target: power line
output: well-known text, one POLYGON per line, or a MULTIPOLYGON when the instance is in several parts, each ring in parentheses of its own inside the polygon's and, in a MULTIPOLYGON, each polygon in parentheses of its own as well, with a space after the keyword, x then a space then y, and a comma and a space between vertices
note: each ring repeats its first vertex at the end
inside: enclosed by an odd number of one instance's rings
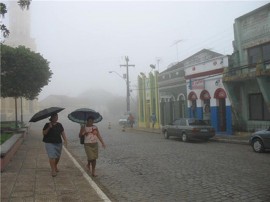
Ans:
MULTIPOLYGON (((230 73, 232 74, 236 72, 237 71, 242 71, 243 69, 250 68, 252 66, 254 66, 262 64, 270 64, 270 60, 266 60, 264 61, 252 64, 248 64, 235 67, 229 67, 229 70, 225 72, 221 73, 219 73, 211 75, 205 76, 199 79, 194 79, 191 81, 196 81, 204 79, 206 79, 222 75, 226 74, 230 74, 230 73)), ((136 91, 143 90, 146 88, 133 88, 133 90, 138 90, 136 91)), ((157 87, 150 87, 146 89, 154 89, 154 90, 156 89, 160 89, 157 87)))

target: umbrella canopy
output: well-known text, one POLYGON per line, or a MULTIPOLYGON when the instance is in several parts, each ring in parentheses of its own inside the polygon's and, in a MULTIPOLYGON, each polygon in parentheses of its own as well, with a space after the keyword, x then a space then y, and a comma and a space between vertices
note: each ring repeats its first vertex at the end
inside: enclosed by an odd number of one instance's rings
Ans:
POLYGON ((42 110, 38 112, 31 118, 29 122, 36 122, 49 117, 53 114, 57 113, 63 110, 64 109, 66 108, 54 107, 49 107, 51 108, 47 108, 42 110))
POLYGON ((87 119, 89 116, 93 116, 94 118, 94 123, 96 123, 100 122, 103 118, 99 113, 94 110, 87 108, 81 108, 79 109, 78 109, 72 112, 68 115, 68 117, 71 121, 82 124, 85 124, 87 119))

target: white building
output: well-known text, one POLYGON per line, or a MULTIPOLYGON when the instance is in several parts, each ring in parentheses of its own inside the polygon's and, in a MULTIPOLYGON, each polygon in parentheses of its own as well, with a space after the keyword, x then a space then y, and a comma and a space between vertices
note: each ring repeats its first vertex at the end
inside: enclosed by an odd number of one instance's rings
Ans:
POLYGON ((221 56, 216 57, 208 60, 198 59, 198 61, 203 61, 203 62, 188 66, 184 68, 185 72, 185 77, 186 81, 189 115, 191 117, 207 120, 215 129, 217 133, 232 134, 232 121, 231 104, 224 87, 222 81, 222 75, 225 67, 228 67, 228 56, 221 55, 221 56))

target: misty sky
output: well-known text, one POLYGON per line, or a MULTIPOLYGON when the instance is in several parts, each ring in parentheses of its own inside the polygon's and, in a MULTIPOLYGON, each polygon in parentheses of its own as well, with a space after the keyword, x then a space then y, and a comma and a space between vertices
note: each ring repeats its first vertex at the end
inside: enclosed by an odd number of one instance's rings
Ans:
POLYGON ((169 2, 161 1, 45 1, 33 0, 30 8, 32 19, 32 37, 36 39, 37 49, 50 63, 50 67, 53 72, 51 82, 43 90, 39 97, 41 100, 47 96, 53 94, 75 96, 90 88, 101 88, 122 96, 126 96, 126 85, 124 79, 115 73, 107 73, 111 70, 123 75, 127 70, 119 65, 125 64, 124 56, 129 56, 130 63, 136 66, 130 68, 131 89, 134 89, 133 96, 137 93, 137 77, 140 72, 148 73, 151 71, 150 64, 156 64, 159 57, 159 72, 164 71, 170 64, 184 59, 204 48, 212 50, 222 54, 232 54, 233 28, 234 19, 268 3, 265 1, 173 1, 169 2), (177 40, 184 40, 174 45, 177 40))

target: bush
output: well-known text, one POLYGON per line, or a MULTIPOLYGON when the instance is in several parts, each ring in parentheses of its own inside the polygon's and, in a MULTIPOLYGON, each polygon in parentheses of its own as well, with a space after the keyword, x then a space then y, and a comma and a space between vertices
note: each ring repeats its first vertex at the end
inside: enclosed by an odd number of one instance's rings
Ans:
POLYGON ((7 140, 13 136, 13 132, 6 132, 2 134, 1 132, 0 139, 0 144, 2 144, 7 140))
MULTIPOLYGON (((13 136, 13 135, 17 130, 19 128, 16 128, 16 122, 14 121, 7 121, 5 122, 1 122, 1 127, 0 142, 2 144, 8 139, 13 136)), ((20 124, 21 123, 17 124, 20 125, 20 124)))

